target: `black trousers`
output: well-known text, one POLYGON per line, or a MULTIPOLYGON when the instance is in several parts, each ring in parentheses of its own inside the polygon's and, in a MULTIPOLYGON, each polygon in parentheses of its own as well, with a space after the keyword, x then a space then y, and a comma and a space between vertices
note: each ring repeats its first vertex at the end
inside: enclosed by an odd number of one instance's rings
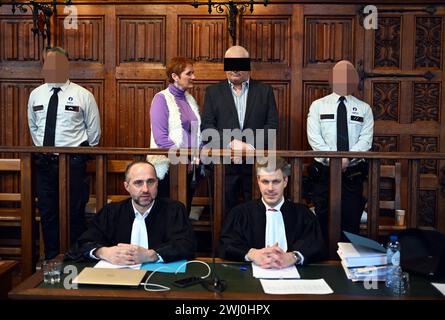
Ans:
POLYGON ((239 204, 240 193, 242 193, 244 201, 248 201, 252 200, 252 165, 242 164, 231 164, 225 166, 225 214, 228 215, 232 208, 239 204))
MULTIPOLYGON (((355 172, 351 169, 342 174, 341 206, 341 231, 346 231, 356 234, 360 232, 360 221, 366 202, 363 196, 363 183, 366 175, 355 172)), ((315 211, 319 220, 324 238, 328 241, 328 221, 329 177, 329 168, 318 163, 316 165, 319 175, 313 181, 311 199, 315 206, 315 211)), ((342 232, 341 237, 342 241, 348 241, 342 232)))
MULTIPOLYGON (((34 160, 36 172, 36 192, 38 199, 37 206, 40 212, 44 243, 45 245, 45 259, 51 259, 58 255, 60 250, 59 233, 59 195, 58 191, 59 185, 58 177, 59 171, 58 160, 58 156, 43 154, 37 154, 34 160)), ((70 225, 70 242, 72 246, 85 230, 86 226, 85 221, 85 206, 88 201, 89 195, 89 179, 86 172, 86 157, 82 155, 72 155, 70 158, 70 215, 69 219, 70 225)))
MULTIPOLYGON (((190 213, 192 201, 196 188, 196 187, 199 182, 201 178, 198 167, 197 165, 195 175, 195 183, 192 183, 193 177, 193 172, 187 172, 187 204, 186 208, 188 213, 190 213)), ((158 187, 158 192, 157 196, 164 198, 170 198, 170 177, 169 172, 163 177, 165 179, 159 180, 158 187)))

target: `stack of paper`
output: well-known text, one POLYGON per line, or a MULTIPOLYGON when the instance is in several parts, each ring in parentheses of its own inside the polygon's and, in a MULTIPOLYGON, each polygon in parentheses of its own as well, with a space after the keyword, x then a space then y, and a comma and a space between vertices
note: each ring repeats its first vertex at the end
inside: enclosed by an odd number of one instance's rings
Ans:
POLYGON ((385 281, 387 270, 388 272, 386 252, 385 248, 373 240, 349 233, 345 232, 346 235, 351 242, 349 243, 339 242, 337 252, 341 259, 341 263, 348 278, 353 281, 363 281, 368 280, 385 281))

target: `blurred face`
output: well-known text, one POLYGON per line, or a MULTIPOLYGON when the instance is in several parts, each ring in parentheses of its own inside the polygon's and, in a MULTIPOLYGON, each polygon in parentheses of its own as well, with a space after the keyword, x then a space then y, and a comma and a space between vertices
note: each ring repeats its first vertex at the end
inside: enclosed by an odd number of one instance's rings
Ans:
POLYGON ((68 80, 69 76, 69 62, 67 57, 63 54, 59 52, 51 51, 46 54, 41 72, 42 75, 46 83, 64 83, 68 80))
POLYGON ((178 75, 174 73, 172 74, 172 78, 174 79, 177 86, 184 90, 191 89, 193 86, 193 81, 195 78, 193 65, 187 65, 184 71, 178 76, 178 75))
POLYGON ((249 79, 250 73, 249 71, 226 71, 226 75, 228 80, 235 85, 241 85, 241 84, 249 79))
POLYGON ((333 68, 332 73, 332 87, 334 92, 341 96, 345 96, 353 94, 356 90, 358 86, 359 81, 359 77, 354 65, 348 61, 342 60, 336 64, 333 68))
POLYGON ((265 171, 264 169, 260 169, 257 178, 258 185, 263 199, 265 203, 272 207, 276 206, 282 199, 284 193, 284 189, 287 187, 288 177, 284 177, 281 170, 277 170, 273 173, 265 171))
POLYGON ((132 198, 138 211, 143 212, 147 210, 153 202, 157 195, 158 181, 155 170, 151 165, 142 163, 137 164, 133 165, 128 173, 127 180, 123 182, 125 188, 132 198))

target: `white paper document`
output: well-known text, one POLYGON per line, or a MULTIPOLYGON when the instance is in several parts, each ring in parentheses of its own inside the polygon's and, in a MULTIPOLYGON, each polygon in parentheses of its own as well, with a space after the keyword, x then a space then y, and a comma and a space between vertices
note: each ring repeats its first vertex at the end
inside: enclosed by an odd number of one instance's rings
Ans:
POLYGON ((95 268, 104 268, 115 269, 126 268, 135 269, 139 269, 141 268, 141 264, 131 265, 121 265, 113 264, 109 262, 104 260, 100 260, 94 267, 95 268))
POLYGON ((445 283, 431 283, 435 288, 436 286, 436 290, 437 288, 442 294, 443 295, 445 296, 445 283))
POLYGON ((300 278, 300 274, 299 274, 297 269, 294 265, 286 268, 280 269, 264 269, 260 267, 253 263, 252 264, 253 275, 255 278, 266 279, 298 279, 300 278))
POLYGON ((263 289, 266 294, 332 294, 333 291, 324 279, 306 280, 272 280, 260 279, 263 289))

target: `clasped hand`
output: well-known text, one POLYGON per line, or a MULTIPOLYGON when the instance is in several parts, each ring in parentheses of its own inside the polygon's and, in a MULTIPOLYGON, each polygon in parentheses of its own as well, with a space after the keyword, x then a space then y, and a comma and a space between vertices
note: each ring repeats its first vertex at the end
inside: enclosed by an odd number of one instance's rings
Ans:
POLYGON ((279 269, 288 267, 296 263, 293 253, 285 252, 278 246, 278 242, 275 245, 266 247, 262 249, 250 249, 247 255, 249 259, 259 266, 266 269, 272 268, 279 269))
POLYGON ((159 259, 156 253, 153 249, 146 249, 142 247, 136 245, 120 243, 117 246, 100 248, 97 253, 98 257, 102 259, 106 260, 114 264, 125 265, 131 265, 140 264, 146 262, 153 262, 159 259))

